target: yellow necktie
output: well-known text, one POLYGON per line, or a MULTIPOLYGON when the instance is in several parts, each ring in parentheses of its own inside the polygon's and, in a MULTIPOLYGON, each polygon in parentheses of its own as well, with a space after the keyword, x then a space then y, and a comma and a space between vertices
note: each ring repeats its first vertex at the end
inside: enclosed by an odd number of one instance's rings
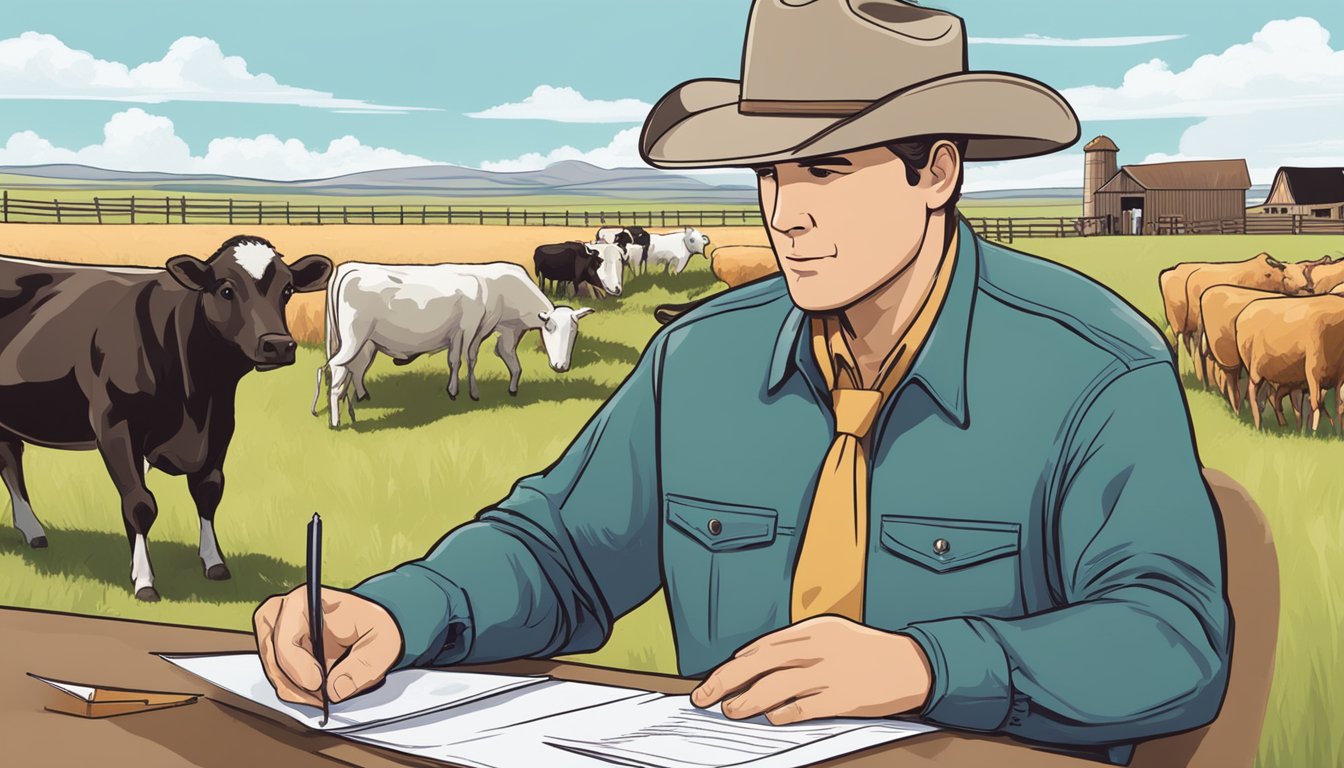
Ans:
POLYGON ((862 622, 868 535, 868 462, 862 440, 873 425, 885 399, 895 391, 932 328, 950 282, 958 241, 954 234, 923 304, 878 376, 878 389, 860 388, 857 367, 841 333, 837 317, 814 317, 812 323, 813 351, 831 393, 837 432, 821 467, 794 574, 791 596, 791 622, 796 622, 821 614, 836 614, 862 622))

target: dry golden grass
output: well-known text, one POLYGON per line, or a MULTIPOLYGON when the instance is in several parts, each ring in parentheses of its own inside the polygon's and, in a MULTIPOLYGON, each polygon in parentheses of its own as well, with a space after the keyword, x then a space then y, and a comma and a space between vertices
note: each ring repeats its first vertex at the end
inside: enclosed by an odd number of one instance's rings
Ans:
MULTIPOLYGON (((337 263, 357 261, 398 264, 514 262, 532 270, 532 255, 536 245, 569 240, 591 240, 597 230, 588 228, 457 225, 186 225, 0 224, 0 253, 26 258, 89 264, 159 266, 182 252, 206 259, 225 240, 239 234, 257 235, 270 241, 290 261, 309 253, 322 253, 337 263)), ((290 304, 288 316, 291 332, 300 343, 323 342, 324 292, 299 295, 290 304)), ((700 230, 711 238, 711 249, 721 244, 766 244, 766 233, 760 226, 744 227, 705 227, 700 230)))

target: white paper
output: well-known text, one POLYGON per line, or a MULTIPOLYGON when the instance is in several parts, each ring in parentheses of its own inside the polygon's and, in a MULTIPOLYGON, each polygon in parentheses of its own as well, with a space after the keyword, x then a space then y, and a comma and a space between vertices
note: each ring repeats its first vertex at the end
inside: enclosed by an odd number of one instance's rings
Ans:
POLYGON ((88 702, 92 702, 96 690, 92 687, 58 681, 31 674, 30 676, 45 683, 88 702))
POLYGON ((749 765, 753 768, 793 768, 939 729, 926 724, 884 719, 836 718, 776 726, 761 716, 742 721, 725 717, 719 708, 697 709, 686 696, 659 696, 586 710, 546 720, 545 743, 612 762, 646 768, 696 768, 749 765))
POLYGON ((281 701, 266 676, 257 653, 192 656, 160 655, 166 660, 218 687, 287 716, 312 729, 342 733, 456 707, 504 692, 543 682, 549 678, 541 676, 515 676, 436 670, 407 669, 390 673, 378 688, 345 701, 330 705, 330 718, 326 726, 321 726, 321 708, 281 701))
POLYGON ((648 692, 642 690, 569 681, 550 680, 535 685, 509 691, 453 708, 451 712, 424 715, 383 725, 371 727, 349 734, 350 738, 393 748, 412 747, 432 751, 437 748, 480 738, 489 732, 510 729, 533 723, 547 717, 635 697, 647 696, 648 692))

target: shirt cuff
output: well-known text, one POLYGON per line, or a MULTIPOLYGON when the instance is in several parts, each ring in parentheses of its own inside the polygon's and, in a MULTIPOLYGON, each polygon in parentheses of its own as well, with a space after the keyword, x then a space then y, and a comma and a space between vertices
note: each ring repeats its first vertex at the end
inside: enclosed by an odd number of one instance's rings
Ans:
POLYGON ((933 684, 927 703, 918 716, 932 722, 952 727, 986 732, 1000 730, 1009 716, 1012 699, 1009 664, 1005 652, 983 621, 968 616, 913 624, 899 631, 917 642, 928 658, 932 671, 933 684))
POLYGON ((416 563, 406 563, 391 571, 371 577, 353 588, 351 592, 378 604, 389 612, 401 633, 403 653, 393 670, 414 666, 436 665, 443 666, 460 662, 469 654, 473 636, 470 608, 465 593, 455 584, 429 569, 416 563))

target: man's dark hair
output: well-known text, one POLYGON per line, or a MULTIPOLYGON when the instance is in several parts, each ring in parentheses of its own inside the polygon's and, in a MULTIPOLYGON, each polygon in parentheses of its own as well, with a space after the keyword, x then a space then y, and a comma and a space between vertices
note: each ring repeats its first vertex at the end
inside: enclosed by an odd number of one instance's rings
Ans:
MULTIPOLYGON (((945 140, 950 142, 957 148, 959 156, 963 161, 968 142, 965 138, 954 136, 918 136, 885 143, 885 147, 899 158, 905 166, 907 180, 912 186, 919 182, 919 172, 928 166, 934 146, 940 141, 945 140)), ((955 187, 946 207, 949 213, 954 212, 956 204, 959 200, 964 179, 964 169, 959 175, 955 187)))

